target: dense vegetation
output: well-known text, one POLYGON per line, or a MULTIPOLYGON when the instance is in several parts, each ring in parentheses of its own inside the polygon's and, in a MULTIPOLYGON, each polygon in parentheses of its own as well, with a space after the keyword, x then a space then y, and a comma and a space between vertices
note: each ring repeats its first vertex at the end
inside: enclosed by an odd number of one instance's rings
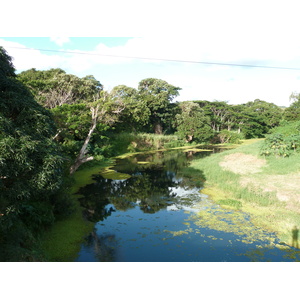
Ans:
MULTIPOLYGON (((236 142, 242 138, 261 138, 273 128, 279 125, 284 115, 284 110, 276 105, 257 99, 242 105, 230 105, 223 101, 186 101, 179 103, 173 101, 179 94, 180 88, 172 85, 161 79, 149 78, 142 80, 139 84, 137 89, 123 85, 116 86, 109 92, 103 90, 103 85, 91 75, 79 78, 74 75, 66 74, 62 69, 53 69, 45 71, 30 69, 19 74, 17 79, 29 88, 38 103, 51 111, 57 127, 56 140, 64 147, 64 151, 73 159, 78 158, 79 164, 96 157, 116 155, 115 141, 120 141, 119 134, 124 137, 124 133, 151 133, 168 135, 172 134, 178 136, 181 144, 190 143, 213 143, 236 142), (84 142, 87 146, 85 149, 81 148, 84 142), (77 157, 82 150, 81 157, 77 157)), ((133 150, 132 144, 127 144, 128 150, 133 150)))
MULTIPOLYGON (((293 102, 289 108, 283 109, 271 103, 257 99, 246 104, 232 105, 222 101, 194 101, 174 102, 181 89, 160 79, 150 78, 141 80, 137 89, 123 85, 114 87, 110 92, 104 90, 103 86, 92 74, 81 78, 59 69, 52 69, 43 71, 32 69, 16 74, 11 58, 4 49, 0 47, 0 244, 0 260, 38 260, 42 258, 36 250, 39 234, 60 218, 72 211, 71 202, 66 191, 72 174, 83 164, 94 159, 99 160, 127 152, 132 152, 153 147, 154 143, 156 148, 178 146, 190 143, 237 143, 240 139, 261 138, 269 134, 264 152, 265 156, 269 148, 273 149, 274 140, 283 139, 289 152, 296 151, 299 147, 299 121, 295 133, 287 135, 272 131, 285 121, 287 125, 300 119, 300 96, 292 95, 293 102)), ((275 148, 274 153, 281 156, 281 152, 275 148)))
POLYGON ((65 157, 57 143, 53 141, 56 130, 51 113, 36 102, 31 94, 16 78, 15 71, 10 58, 4 50, 0 48, 0 182, 0 260, 25 260, 38 259, 33 251, 36 247, 36 238, 42 230, 53 224, 56 218, 66 213, 69 208, 68 200, 62 191, 65 187, 65 157))

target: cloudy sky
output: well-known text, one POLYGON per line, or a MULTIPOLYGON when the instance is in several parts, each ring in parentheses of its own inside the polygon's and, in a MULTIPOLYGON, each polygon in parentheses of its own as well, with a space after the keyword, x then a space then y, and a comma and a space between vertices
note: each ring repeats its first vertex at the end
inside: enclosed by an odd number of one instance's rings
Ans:
MULTIPOLYGON (((32 68, 43 70, 51 68, 62 68, 67 72, 78 76, 93 75, 109 90, 118 85, 123 84, 136 88, 141 80, 150 77, 159 78, 182 88, 178 101, 189 100, 214 100, 227 101, 231 105, 259 99, 285 106, 290 106, 289 96, 294 92, 300 92, 300 48, 297 1, 233 1, 186 1, 184 8, 174 2, 152 1, 151 7, 147 6, 138 13, 131 12, 124 17, 125 4, 121 3, 117 11, 115 7, 116 3, 112 0, 106 7, 107 14, 98 12, 98 19, 102 25, 114 21, 115 27, 104 35, 98 35, 106 31, 82 30, 82 23, 75 25, 75 31, 62 30, 60 26, 52 32, 52 28, 39 32, 36 23, 42 16, 36 15, 33 28, 38 37, 32 37, 31 31, 16 35, 19 31, 13 31, 11 36, 0 37, 0 43, 14 59, 14 64, 18 72, 32 68), (271 68, 236 66, 232 65, 266 66, 271 68), (295 68, 299 70, 283 69, 284 68, 295 68)), ((95 21, 91 24, 87 20, 89 29, 100 25, 91 11, 90 19, 95 21)), ((60 24, 60 15, 57 15, 57 23, 60 24)), ((80 7, 76 13, 80 14, 80 7)))

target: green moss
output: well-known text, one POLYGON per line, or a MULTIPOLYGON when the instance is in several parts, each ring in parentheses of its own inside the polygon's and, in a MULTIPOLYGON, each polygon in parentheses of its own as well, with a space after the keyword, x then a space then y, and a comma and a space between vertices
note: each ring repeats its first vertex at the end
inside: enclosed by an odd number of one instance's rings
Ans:
POLYGON ((82 168, 74 174, 74 183, 71 190, 72 196, 74 203, 74 212, 68 217, 66 219, 57 221, 50 230, 44 233, 41 242, 41 248, 45 254, 46 259, 49 261, 57 261, 59 262, 74 261, 77 255, 80 250, 80 246, 84 239, 94 228, 94 223, 86 221, 83 217, 81 208, 78 200, 77 200, 80 195, 74 195, 82 187, 93 182, 92 175, 99 173, 106 167, 113 165, 113 159, 99 162, 95 161, 95 166, 87 168, 82 168))
POLYGON ((131 177, 131 175, 125 173, 121 173, 114 170, 107 169, 99 173, 100 175, 106 179, 117 180, 123 180, 127 179, 131 177))
POLYGON ((80 246, 83 241, 84 237, 93 230, 94 224, 90 222, 84 220, 82 216, 82 210, 74 195, 75 208, 75 212, 71 216, 64 220, 58 221, 53 226, 49 231, 44 234, 43 239, 41 243, 41 247, 46 257, 47 261, 56 262, 67 262, 74 261, 77 255, 80 250, 80 246))

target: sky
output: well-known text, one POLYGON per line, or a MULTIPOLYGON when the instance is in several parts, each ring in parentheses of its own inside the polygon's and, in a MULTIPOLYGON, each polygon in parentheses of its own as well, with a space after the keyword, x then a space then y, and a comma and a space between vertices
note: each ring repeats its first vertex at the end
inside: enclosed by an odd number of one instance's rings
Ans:
MULTIPOLYGON (((39 14, 35 15, 34 25, 23 31, 20 28, 28 26, 26 21, 18 30, 9 31, 0 38, 0 43, 12 57, 17 73, 32 68, 43 70, 60 67, 68 73, 82 77, 88 75, 92 75, 103 84, 106 90, 110 90, 115 86, 122 84, 136 88, 141 80, 151 77, 162 79, 181 88, 180 95, 175 101, 195 100, 226 101, 230 104, 239 104, 258 99, 274 103, 280 106, 290 106, 290 95, 294 92, 300 92, 300 46, 297 1, 233 1, 187 1, 185 8, 175 4, 178 2, 159 2, 154 0, 152 6, 147 8, 148 14, 141 15, 130 12, 128 19, 123 17, 122 10, 125 6, 116 11, 113 0, 107 9, 108 15, 99 13, 104 24, 112 20, 121 20, 121 25, 115 25, 112 30, 105 31, 91 29, 102 27, 98 21, 88 25, 90 30, 83 31, 81 22, 74 31, 59 27, 54 30, 46 26, 46 30, 40 32, 35 22, 41 20, 39 14), (286 68, 299 68, 299 70, 237 66, 225 64, 247 65, 286 68), (161 5, 163 11, 170 10, 167 16, 153 4, 161 5), (104 55, 122 56, 124 57, 112 57, 104 55), (139 58, 154 58, 148 60, 139 58), (194 6, 189 5, 193 2, 194 6)), ((56 22, 61 25, 59 15, 56 22)))

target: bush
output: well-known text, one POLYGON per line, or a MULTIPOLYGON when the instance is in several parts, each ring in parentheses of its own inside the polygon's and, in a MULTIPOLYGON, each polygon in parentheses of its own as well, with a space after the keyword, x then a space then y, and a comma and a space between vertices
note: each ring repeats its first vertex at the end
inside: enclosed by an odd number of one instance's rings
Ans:
POLYGON ((226 143, 239 144, 241 139, 243 138, 243 135, 240 133, 235 132, 226 130, 223 130, 219 132, 216 137, 215 140, 216 143, 222 143, 222 144, 226 143))
POLYGON ((259 154, 267 156, 274 155, 280 157, 287 157, 300 150, 300 121, 292 122, 285 122, 281 126, 277 128, 272 130, 272 134, 267 136, 259 154))
POLYGON ((274 155, 280 157, 286 157, 290 156, 293 152, 299 151, 300 147, 300 135, 296 135, 284 136, 283 134, 279 133, 275 133, 271 135, 270 135, 266 138, 262 148, 260 154, 265 156, 274 155))

